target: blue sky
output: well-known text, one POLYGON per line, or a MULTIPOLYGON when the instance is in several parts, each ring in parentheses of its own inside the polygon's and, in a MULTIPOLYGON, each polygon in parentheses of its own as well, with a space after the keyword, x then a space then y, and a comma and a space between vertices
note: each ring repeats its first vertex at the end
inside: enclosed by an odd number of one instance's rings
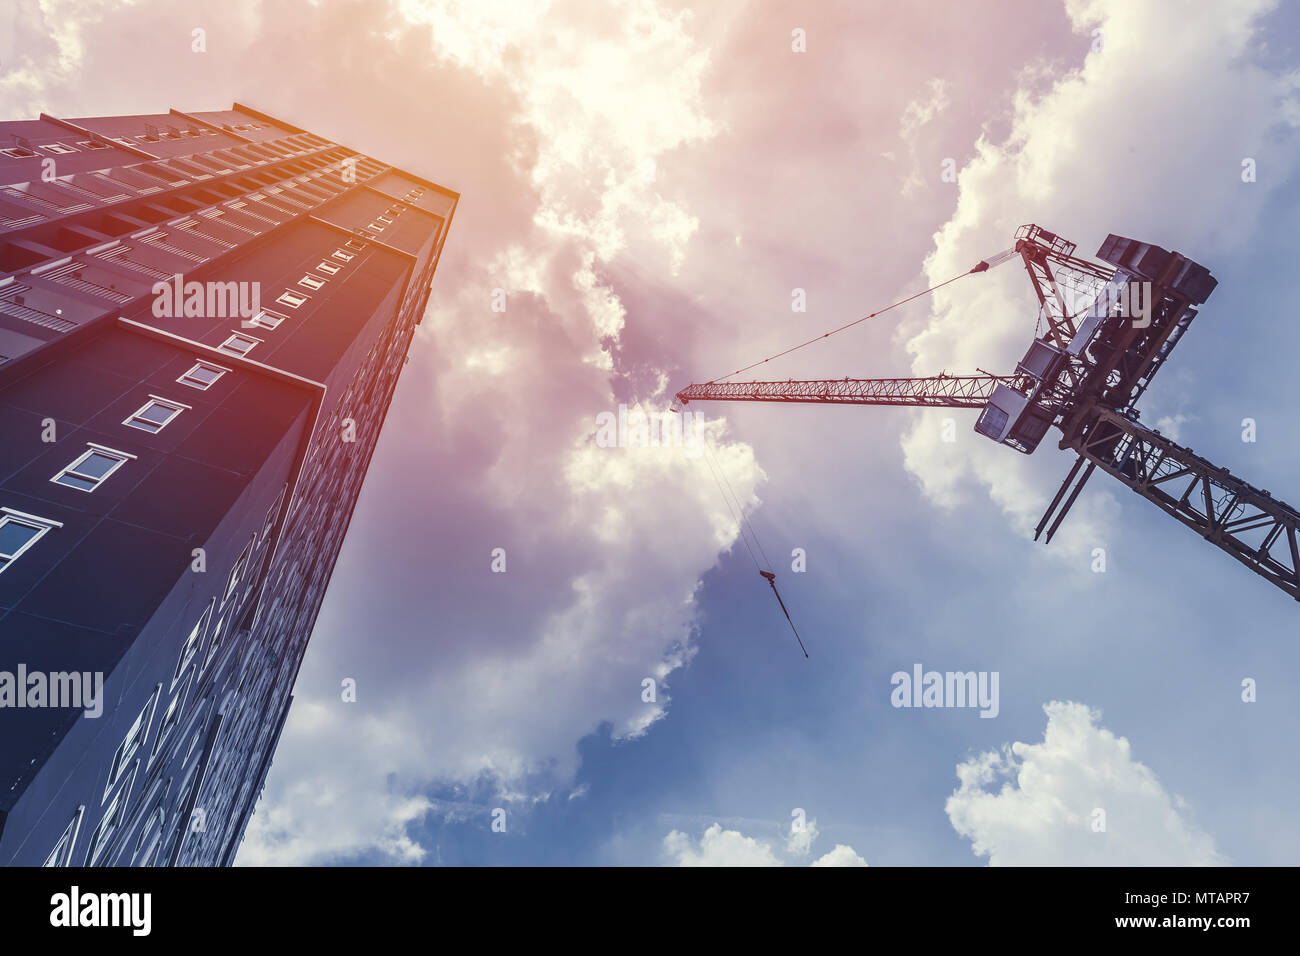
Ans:
MULTIPOLYGON (((845 843, 872 864, 976 864, 984 862, 1173 862, 1288 863, 1295 859, 1296 836, 1287 805, 1297 777, 1285 745, 1297 718, 1285 690, 1296 675, 1288 632, 1294 605, 1136 497, 1095 480, 1076 515, 1108 550, 1108 573, 1095 576, 1088 563, 1026 540, 988 496, 966 487, 952 509, 926 499, 898 449, 911 413, 874 409, 757 406, 726 409, 731 435, 749 444, 767 477, 754 521, 770 555, 808 550, 809 573, 781 575, 783 590, 814 655, 801 661, 774 603, 743 549, 732 550, 702 577, 693 661, 670 678, 671 707, 644 737, 615 740, 608 725, 581 740, 574 784, 553 789, 545 773, 522 790, 549 795, 520 815, 517 831, 492 833, 481 810, 496 799, 492 785, 435 791, 441 808, 406 831, 440 863, 651 863, 680 861, 664 843, 677 830, 702 850, 695 858, 735 863, 737 847, 704 836, 711 824, 770 847, 779 861, 804 863, 808 855, 786 852, 792 808, 803 808, 819 829, 811 857, 845 843), (978 856, 945 811, 960 763, 1018 742, 1042 743, 1050 701, 1073 701, 1101 712, 1079 743, 1059 745, 1011 783, 1019 795, 974 811, 990 852, 978 856), (1001 673, 1002 711, 994 721, 960 710, 895 710, 888 705, 889 676, 918 662, 943 670, 995 670, 1001 673), (1095 835, 1043 805, 1082 798, 1091 786, 1099 791, 1070 812, 1111 804, 1109 841, 1101 848, 1079 844, 1095 835), (1062 794, 1034 783, 1032 770, 1047 767, 1062 781, 1062 794), (1241 678, 1260 681, 1258 702, 1240 701, 1241 678), (1129 742, 1117 755, 1090 753, 1114 742, 1100 727, 1129 742), (1179 821, 1152 837, 1149 813, 1179 821), (1141 795, 1159 792, 1154 811, 1141 795)), ((1220 241, 1212 220, 1199 231, 1206 251, 1159 227, 1157 210, 1116 209, 1111 228, 1165 243, 1210 264, 1221 285, 1143 404, 1149 420, 1182 415, 1180 438, 1266 488, 1286 488, 1295 444, 1286 364, 1296 334, 1286 319, 1288 249, 1276 241, 1296 219, 1296 189, 1276 182, 1239 240, 1220 241), (1249 415, 1270 432, 1253 445, 1240 442, 1240 421, 1249 415), (1131 230, 1134 218, 1153 220, 1146 234, 1131 230)), ((697 301, 657 288, 636 264, 616 263, 608 273, 629 314, 623 342, 652 368, 672 344, 633 324, 667 306, 707 323, 713 315, 697 301)), ((889 333, 866 330, 866 340, 816 351, 794 375, 901 374, 908 362, 889 333)), ((769 352, 738 338, 734 346, 691 357, 695 380, 769 352)), ((1153 206, 1188 207, 1203 185, 1138 168, 1158 194, 1153 206)), ((823 311, 825 329, 923 283, 904 270, 852 313, 823 311)), ((1039 496, 1049 496, 1070 461, 1047 446, 1036 457, 1039 496)), ((1021 274, 1010 280, 1019 307, 1020 349, 1032 324, 1032 293, 1021 274)), ((777 326, 771 311, 744 317, 779 345, 802 340, 777 326)), ((1027 208, 1019 218, 1044 221, 1094 251, 1101 235, 1077 234, 1027 208)), ((828 282, 861 283, 850 251, 828 282)), ((898 239, 918 261, 927 255, 925 230, 898 239)), ((1028 470, 1027 460, 995 448, 1012 472, 1028 470)), ((1099 177, 1132 175, 1132 166, 1118 164, 1099 177)), ((998 118, 975 115, 948 133, 998 118)), ((1291 134, 1273 134, 1293 161, 1291 134)))
MULTIPOLYGON (((593 446, 597 415, 626 403, 662 408, 673 390, 765 356, 949 276, 1008 246, 1016 224, 1038 221, 1092 254, 1110 230, 1174 248, 1210 267, 1220 284, 1143 401, 1144 419, 1277 496, 1296 501, 1297 332, 1292 291, 1300 113, 1296 10, 1263 2, 993 3, 976 12, 939 3, 689 6, 645 1, 619 5, 300 3, 152 4, 54 13, 25 70, 0 77, 10 115, 136 112, 165 106, 151 76, 114 56, 121 42, 162 42, 211 22, 208 59, 164 51, 178 109, 244 101, 461 190, 457 220, 296 689, 296 704, 239 862, 443 864, 842 863, 879 865, 1293 863, 1299 858, 1295 603, 1132 494, 1097 475, 1050 547, 1027 534, 1071 462, 1048 441, 1029 459, 973 435, 973 414, 956 413, 958 442, 938 441, 943 414, 890 409, 769 406, 704 407, 729 478, 746 502, 811 657, 804 661, 699 458, 593 446), (920 662, 929 670, 999 672, 1001 712, 892 708, 890 675, 920 662), (319 53, 284 71, 275 53, 294 38, 319 53), (656 705, 640 700, 646 675, 660 681, 656 705), (358 703, 340 701, 343 678, 357 679, 358 703), (489 571, 494 547, 507 549, 507 573, 489 571), (807 291, 808 312, 790 312, 791 289, 807 291), (788 570, 794 547, 806 549, 807 573, 788 570), (1241 158, 1256 160, 1257 181, 1241 182, 1241 158), (1258 421, 1258 441, 1240 441, 1245 417, 1258 421), (1107 572, 1090 570, 1094 547, 1106 548, 1107 572), (1240 700, 1246 677, 1258 681, 1258 701, 1240 700), (815 826, 791 838, 796 808, 815 826), (1105 834, 1088 826, 1096 807, 1107 810, 1105 834), (507 313, 491 312, 493 290, 507 292, 507 313)), ((1014 263, 772 366, 773 377, 879 376, 1009 368, 1033 334, 1033 291, 1014 263)))

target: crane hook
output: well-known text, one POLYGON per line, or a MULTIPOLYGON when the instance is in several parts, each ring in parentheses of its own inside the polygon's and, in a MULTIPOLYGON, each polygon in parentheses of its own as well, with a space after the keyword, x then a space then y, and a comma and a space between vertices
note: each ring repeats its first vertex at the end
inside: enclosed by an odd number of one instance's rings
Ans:
POLYGON ((789 623, 800 647, 804 654, 805 658, 809 657, 796 628, 776 587, 774 573, 760 570, 759 572, 761 576, 767 579, 779 604, 789 623))

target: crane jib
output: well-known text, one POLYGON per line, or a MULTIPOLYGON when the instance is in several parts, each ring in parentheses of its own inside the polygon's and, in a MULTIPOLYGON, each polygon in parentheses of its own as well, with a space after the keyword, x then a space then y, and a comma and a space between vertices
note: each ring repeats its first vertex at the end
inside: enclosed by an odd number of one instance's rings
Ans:
MULTIPOLYGON (((1110 234, 1096 253, 1106 266, 1074 256, 1075 244, 1034 224, 1016 231, 1014 248, 982 261, 964 275, 980 273, 1018 256, 1023 261, 1038 299, 1040 335, 1036 335, 1014 373, 879 379, 842 379, 733 382, 718 380, 688 386, 677 393, 677 401, 733 401, 978 408, 977 432, 1024 453, 1033 452, 1050 426, 1061 430, 1060 448, 1076 452, 1078 459, 1036 530, 1052 536, 1094 469, 1100 468, 1293 597, 1300 601, 1300 512, 1139 423, 1135 405, 1218 283, 1204 266, 1160 246, 1110 234)), ((768 362, 953 282, 961 275, 739 371, 768 362)), ((785 611, 771 572, 763 572, 785 611)))

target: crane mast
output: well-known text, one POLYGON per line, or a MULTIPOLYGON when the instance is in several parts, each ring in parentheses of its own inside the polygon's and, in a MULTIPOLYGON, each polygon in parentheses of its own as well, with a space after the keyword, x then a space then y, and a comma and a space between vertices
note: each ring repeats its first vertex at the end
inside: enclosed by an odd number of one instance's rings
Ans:
MULTIPOLYGON (((903 378, 712 382, 689 385, 675 395, 680 404, 702 401, 732 401, 968 408, 981 410, 974 427, 978 433, 1028 455, 1033 452, 1051 426, 1061 431, 1059 446, 1078 456, 1035 531, 1049 542, 1092 474, 1100 468, 1296 599, 1300 601, 1300 512, 1140 423, 1136 404, 1217 284, 1207 269, 1174 251, 1112 234, 1097 252, 1105 266, 1073 255, 1076 245, 1034 224, 1017 229, 1015 250, 1026 269, 1039 302, 1038 331, 1012 375, 974 374, 903 378)), ((980 263, 971 273, 983 272, 1011 255, 1003 254, 980 263)))

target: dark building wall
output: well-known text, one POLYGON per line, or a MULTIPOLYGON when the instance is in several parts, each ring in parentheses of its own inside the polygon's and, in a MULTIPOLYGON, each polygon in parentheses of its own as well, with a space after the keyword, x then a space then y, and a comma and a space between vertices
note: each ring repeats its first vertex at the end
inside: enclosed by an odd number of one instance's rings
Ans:
MULTIPOLYGON (((77 711, 44 708, 0 712, 5 731, 0 747, 0 778, 6 788, 3 806, 22 805, 10 813, 5 829, 21 828, 26 816, 62 816, 51 793, 84 794, 84 775, 104 780, 113 752, 140 709, 119 703, 142 701, 176 664, 177 634, 187 633, 212 597, 225 589, 227 572, 285 485, 314 419, 320 390, 235 368, 204 393, 189 389, 174 380, 193 363, 193 351, 115 325, 67 356, 37 369, 0 393, 0 425, 11 439, 5 461, 26 460, 0 483, 0 499, 13 508, 62 523, 0 576, 0 670, 15 671, 20 661, 31 671, 104 671, 105 715, 83 720, 77 711), (136 455, 91 494, 49 481, 91 442, 136 455), (183 399, 193 406, 155 436, 121 424, 152 394, 183 399), (204 572, 193 571, 193 549, 204 548, 204 572), (57 441, 40 441, 52 421, 57 441), (31 793, 24 786, 34 778, 42 784, 31 793)), ((88 805, 85 823, 97 824, 95 809, 88 805)))
POLYGON ((102 671, 104 712, 96 719, 69 708, 0 709, 0 864, 112 864, 230 864, 267 773, 289 707, 293 684, 429 287, 456 201, 455 194, 248 108, 227 112, 6 123, 37 156, 1 156, 0 218, 0 508, 50 521, 53 527, 0 572, 0 671, 102 671), (249 326, 241 314, 157 314, 157 287, 179 273, 183 282, 256 284, 274 327, 249 326), (128 458, 90 493, 50 481, 92 444, 128 458), (133 428, 125 420, 154 398, 186 406, 156 434, 133 428), (77 145, 78 154, 55 153, 62 183, 33 188, 47 143, 77 145), (200 361, 225 371, 204 391, 179 381, 200 361), (242 354, 230 353, 232 334, 260 340, 242 354))

